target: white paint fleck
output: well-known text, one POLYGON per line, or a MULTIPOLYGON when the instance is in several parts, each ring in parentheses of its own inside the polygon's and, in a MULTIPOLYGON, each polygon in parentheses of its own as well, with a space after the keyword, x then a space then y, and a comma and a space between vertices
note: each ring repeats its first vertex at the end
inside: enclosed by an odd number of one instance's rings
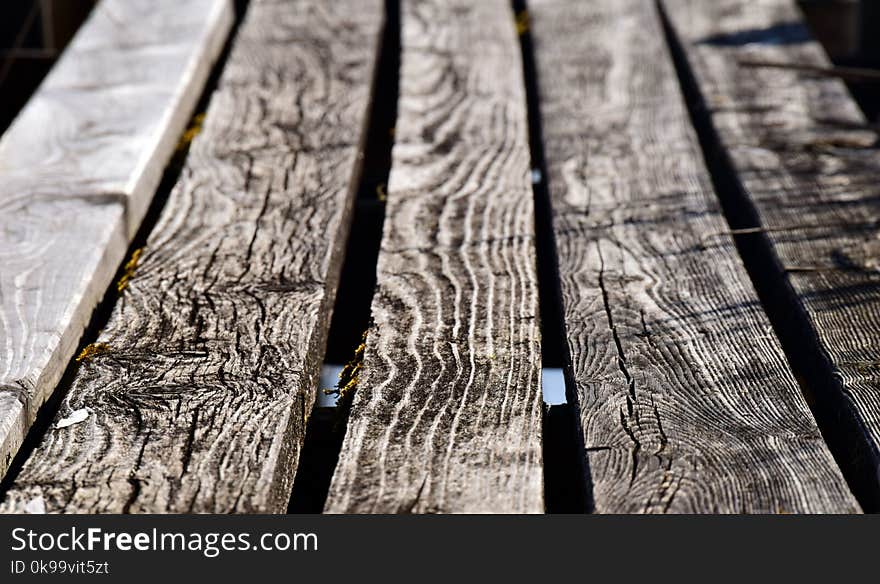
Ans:
POLYGON ((39 495, 32 499, 26 504, 24 509, 26 513, 31 514, 46 514, 46 510, 45 501, 41 495, 39 495))
POLYGON ((85 421, 91 413, 88 407, 73 411, 69 416, 68 416, 58 421, 55 428, 61 429, 85 421))

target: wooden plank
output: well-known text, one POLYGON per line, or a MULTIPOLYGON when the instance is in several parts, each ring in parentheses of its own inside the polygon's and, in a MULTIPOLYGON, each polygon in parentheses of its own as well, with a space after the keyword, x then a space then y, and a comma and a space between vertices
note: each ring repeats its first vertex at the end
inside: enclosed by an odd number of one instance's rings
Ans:
POLYGON ((550 197, 553 205, 565 321, 597 513, 729 512, 854 512, 860 510, 822 439, 726 229, 683 99, 653 0, 606 0, 583 3, 561 0, 530 1, 550 197))
POLYGON ((308 415, 313 403, 349 223, 383 13, 380 0, 348 0, 329 3, 319 0, 252 0, 206 115, 202 133, 194 141, 184 169, 90 359, 84 359, 52 429, 27 462, 4 502, 3 510, 21 511, 30 501, 42 499, 49 512, 282 512, 286 507, 308 415), (78 424, 59 428, 59 422, 84 409, 88 416, 78 424))
POLYGON ((864 128, 866 121, 841 81, 800 71, 754 66, 761 61, 827 68, 830 64, 820 45, 812 40, 793 1, 781 0, 694 2, 675 0, 664 3, 708 111, 721 147, 736 173, 740 187, 757 210, 758 219, 776 255, 777 269, 786 271, 789 283, 814 330, 801 335, 819 354, 806 359, 824 362, 829 373, 817 395, 837 431, 849 434, 840 440, 859 483, 862 495, 874 508, 880 499, 880 333, 880 221, 880 156, 876 150, 877 134, 864 128), (839 395, 836 402, 826 394, 839 395))
POLYGON ((40 407, 57 384, 99 299, 104 294, 146 209, 231 26, 232 10, 228 0, 194 0, 183 4, 174 0, 104 0, 94 11, 52 71, 0 141, 0 405, 0 475, 4 474, 40 407))
POLYGON ((520 52, 509 3, 505 0, 470 2, 466 0, 404 0, 402 7, 402 57, 399 107, 382 245, 378 263, 378 286, 372 305, 373 319, 347 432, 325 510, 333 512, 542 512, 540 345, 534 249, 533 201, 530 183, 526 109, 520 52))

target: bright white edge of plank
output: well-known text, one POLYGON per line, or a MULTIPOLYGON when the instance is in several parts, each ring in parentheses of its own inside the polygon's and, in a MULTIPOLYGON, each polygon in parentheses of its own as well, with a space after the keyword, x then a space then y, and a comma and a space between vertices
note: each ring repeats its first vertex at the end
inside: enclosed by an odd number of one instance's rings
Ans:
POLYGON ((101 0, 32 98, 0 140, 0 476, 4 475, 40 408, 57 385, 99 300, 104 293, 144 215, 231 28, 235 14, 230 0, 101 0))

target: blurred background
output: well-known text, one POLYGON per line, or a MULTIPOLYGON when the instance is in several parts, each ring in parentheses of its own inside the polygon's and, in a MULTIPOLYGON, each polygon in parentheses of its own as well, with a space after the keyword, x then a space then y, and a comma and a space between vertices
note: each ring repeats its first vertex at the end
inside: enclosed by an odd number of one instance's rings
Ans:
MULTIPOLYGON (((1 0, 3 5, 0 21, 0 132, 6 128, 48 71, 58 56, 98 0, 1 0)), ((800 5, 815 36, 825 47, 835 64, 853 67, 880 68, 880 0, 799 0, 800 5)), ((852 82, 849 87, 871 121, 880 121, 880 83, 852 82)))
MULTIPOLYGON (((842 66, 873 68, 880 69, 880 0, 799 0, 799 4, 815 37, 822 43, 835 64, 842 66)), ((876 82, 847 83, 854 96, 871 121, 880 122, 880 85, 876 82)))
POLYGON ((0 132, 5 129, 52 66, 61 51, 87 16, 98 0, 0 0, 2 7, 0 11, 0 132))

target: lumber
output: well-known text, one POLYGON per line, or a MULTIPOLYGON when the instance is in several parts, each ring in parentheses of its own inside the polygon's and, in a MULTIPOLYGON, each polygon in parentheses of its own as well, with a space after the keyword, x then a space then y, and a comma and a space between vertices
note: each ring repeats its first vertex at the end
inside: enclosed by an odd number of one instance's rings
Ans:
POLYGON ((724 1, 709 3, 672 0, 663 3, 716 135, 717 148, 732 170, 741 193, 754 209, 755 218, 770 246, 774 268, 792 298, 789 321, 806 321, 805 330, 795 333, 804 346, 795 358, 825 372, 812 374, 817 405, 827 418, 829 429, 840 436, 841 452, 863 497, 875 510, 880 503, 880 230, 880 156, 876 148, 878 139, 841 80, 811 73, 808 69, 827 70, 831 64, 822 47, 811 36, 795 3, 789 0, 724 1), (791 69, 752 66, 755 62, 790 63, 791 69))
POLYGON ((97 303, 105 293, 152 198, 167 163, 201 93, 213 63, 221 51, 234 17, 229 0, 103 0, 93 11, 46 79, 0 140, 0 406, 0 477, 5 473, 42 404, 54 390, 70 360, 97 303))
POLYGON ((565 326, 596 513, 763 513, 856 512, 860 510, 823 440, 741 262, 720 209, 681 92, 655 4, 652 0, 532 0, 529 4, 537 72, 549 194, 552 202, 565 326))
POLYGON ((402 42, 399 109, 387 196, 387 206, 370 327, 346 434, 324 511, 336 513, 384 513, 543 512, 541 442, 540 339, 535 261, 534 208, 530 181, 526 104, 520 49, 508 1, 404 0, 402 7, 402 42))
POLYGON ((201 132, 193 141, 185 166, 143 250, 132 255, 108 324, 82 361, 53 425, 28 460, 4 500, 3 511, 20 511, 40 499, 48 512, 177 513, 282 512, 286 509, 306 426, 315 398, 332 307, 350 220, 384 12, 380 0, 252 0, 208 107, 201 132))

